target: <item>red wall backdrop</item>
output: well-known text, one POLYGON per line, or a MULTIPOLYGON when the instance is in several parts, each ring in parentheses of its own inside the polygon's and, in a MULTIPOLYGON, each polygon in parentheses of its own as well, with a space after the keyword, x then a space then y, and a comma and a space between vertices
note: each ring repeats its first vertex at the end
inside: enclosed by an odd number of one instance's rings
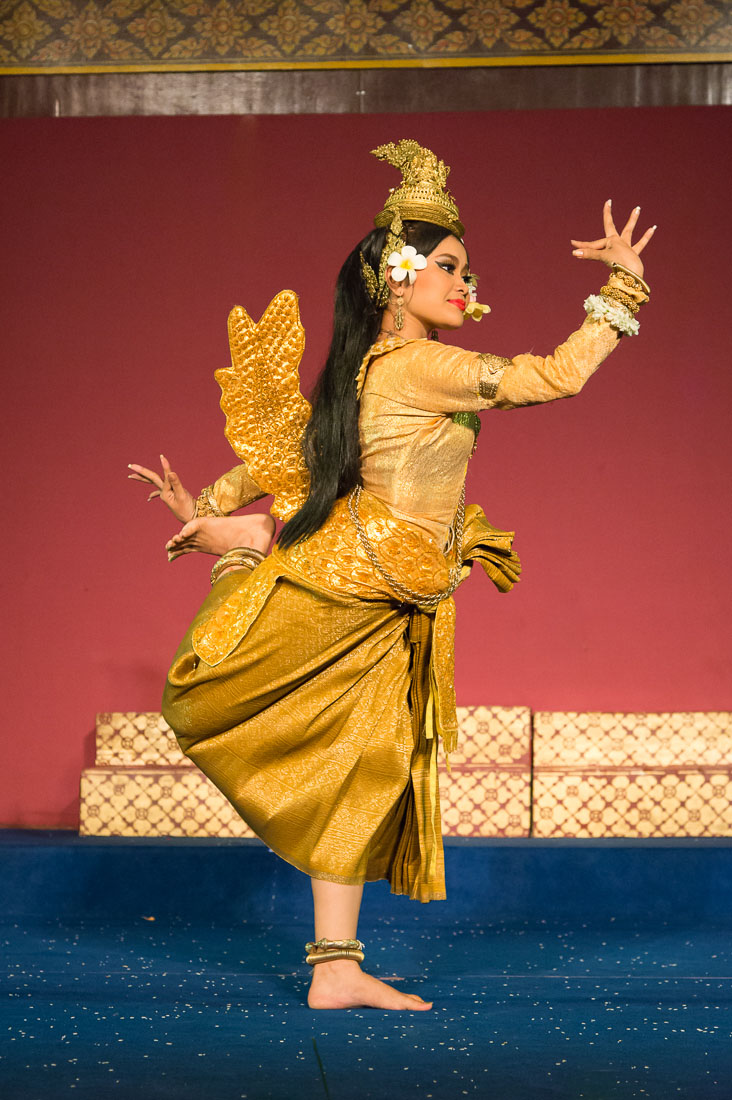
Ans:
POLYGON ((224 439, 213 370, 227 362, 226 315, 236 302, 256 314, 285 285, 298 290, 307 337, 304 373, 307 391, 327 344, 333 282, 344 255, 368 228, 396 173, 367 155, 377 143, 409 135, 434 148, 453 168, 450 181, 468 229, 467 244, 493 314, 478 327, 467 321, 458 342, 495 353, 548 352, 581 322, 583 297, 601 286, 605 269, 571 259, 569 237, 599 235, 601 203, 612 196, 618 215, 641 202, 643 225, 659 222, 657 238, 644 257, 654 299, 643 311, 641 338, 627 339, 578 398, 551 406, 488 415, 471 469, 469 491, 497 525, 515 529, 526 572, 518 590, 501 597, 480 574, 459 593, 457 701, 529 705, 537 709, 730 709, 730 506, 729 110, 712 108, 440 115, 3 121, 2 126, 2 292, 4 504, 3 766, 0 770, 0 824, 75 827, 79 771, 91 758, 95 711, 157 709, 167 663, 207 586, 208 560, 190 558, 168 565, 162 546, 176 523, 125 475, 127 461, 153 462, 162 449, 195 491, 236 461, 224 439))

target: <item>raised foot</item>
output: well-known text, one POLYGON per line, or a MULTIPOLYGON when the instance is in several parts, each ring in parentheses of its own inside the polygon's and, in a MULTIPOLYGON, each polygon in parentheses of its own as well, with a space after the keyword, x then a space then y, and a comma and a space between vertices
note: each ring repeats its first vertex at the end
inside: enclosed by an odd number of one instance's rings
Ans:
POLYGON ((253 513, 240 516, 226 516, 222 517, 210 516, 196 517, 185 524, 166 544, 169 560, 173 560, 183 554, 194 552, 201 552, 220 556, 237 547, 251 547, 266 555, 275 530, 274 518, 265 514, 253 513))
POLYGON ((313 969, 313 977, 308 996, 308 1006, 313 1009, 340 1009, 367 1007, 384 1010, 407 1011, 425 1011, 431 1009, 433 1002, 426 1002, 416 994, 404 994, 371 975, 363 972, 358 963, 346 959, 332 962, 316 964, 313 969))
POLYGON ((275 529, 274 520, 271 515, 260 513, 251 513, 240 516, 225 517, 223 521, 226 527, 224 536, 230 544, 226 550, 239 546, 250 547, 267 554, 275 529))

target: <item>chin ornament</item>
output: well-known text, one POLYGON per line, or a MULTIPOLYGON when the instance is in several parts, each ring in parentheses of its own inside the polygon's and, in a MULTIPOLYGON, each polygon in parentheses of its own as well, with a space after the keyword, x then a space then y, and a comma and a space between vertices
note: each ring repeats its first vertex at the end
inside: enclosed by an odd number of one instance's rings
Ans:
POLYGON ((465 316, 471 317, 474 321, 478 322, 482 319, 483 315, 491 312, 490 306, 477 302, 477 290, 475 285, 469 286, 469 296, 465 310, 465 316))

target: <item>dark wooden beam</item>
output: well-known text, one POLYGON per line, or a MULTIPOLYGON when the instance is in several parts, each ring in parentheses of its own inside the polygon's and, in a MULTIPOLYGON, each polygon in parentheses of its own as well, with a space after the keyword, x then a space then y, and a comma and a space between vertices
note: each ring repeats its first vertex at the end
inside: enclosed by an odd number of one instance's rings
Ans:
POLYGON ((700 105, 732 105, 732 63, 710 63, 499 67, 410 69, 372 69, 164 73, 33 75, 0 77, 0 117, 72 117, 95 116, 424 112, 474 110, 700 105))

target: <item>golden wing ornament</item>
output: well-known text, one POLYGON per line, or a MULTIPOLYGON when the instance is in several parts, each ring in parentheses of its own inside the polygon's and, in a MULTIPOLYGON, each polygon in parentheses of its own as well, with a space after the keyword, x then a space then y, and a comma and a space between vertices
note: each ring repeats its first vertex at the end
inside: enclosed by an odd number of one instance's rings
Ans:
POLYGON ((220 405, 226 417, 225 434, 234 451, 246 465, 249 473, 263 491, 274 495, 271 513, 286 521, 305 503, 309 489, 309 475, 302 452, 302 437, 312 409, 299 390, 299 367, 305 344, 305 334, 300 320, 297 294, 286 289, 273 298, 257 324, 242 306, 235 306, 227 319, 232 366, 214 372, 222 391, 220 405))

